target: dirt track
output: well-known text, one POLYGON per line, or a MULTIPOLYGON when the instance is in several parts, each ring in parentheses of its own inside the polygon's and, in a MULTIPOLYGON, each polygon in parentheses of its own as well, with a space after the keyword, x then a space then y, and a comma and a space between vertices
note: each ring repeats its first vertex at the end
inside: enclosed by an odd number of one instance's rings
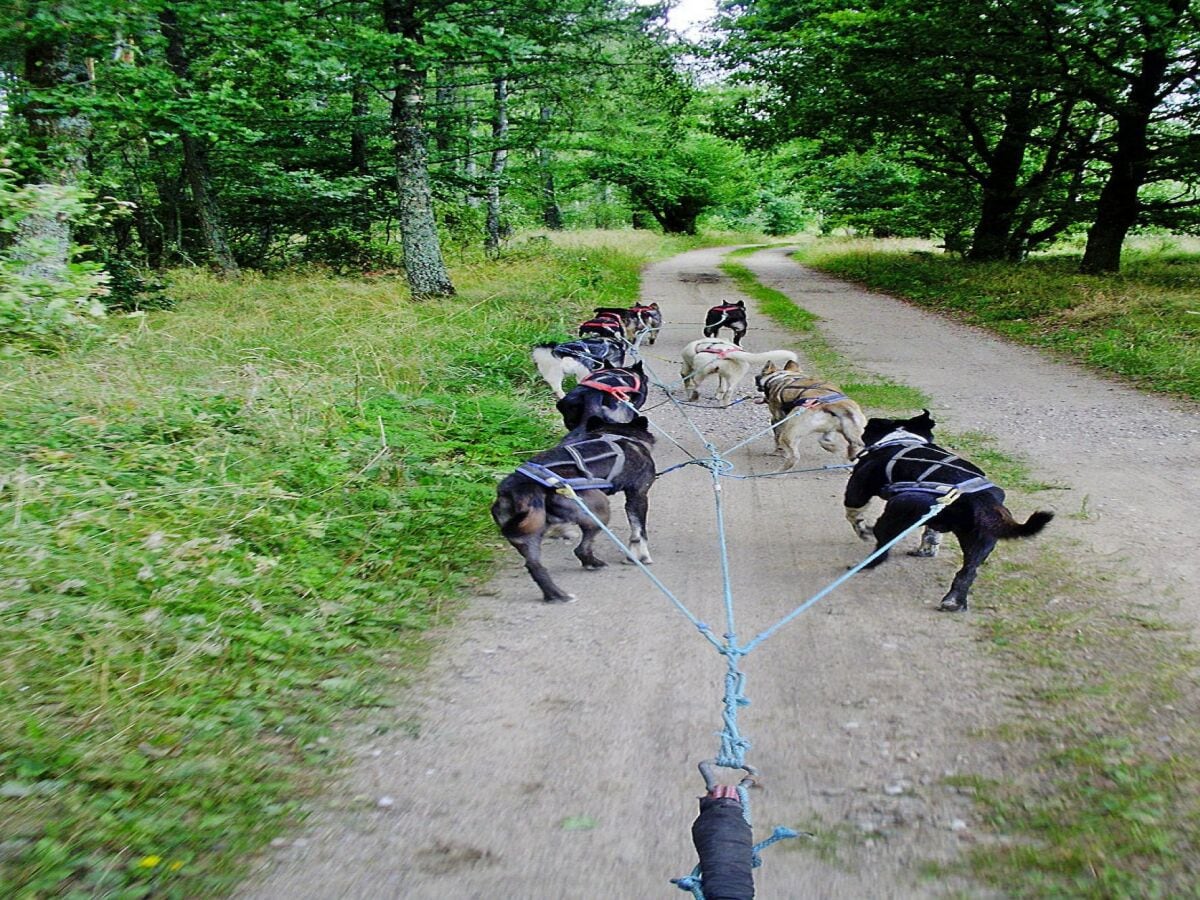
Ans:
MULTIPOLYGON (((638 570, 617 564, 617 550, 599 545, 610 569, 583 572, 565 542, 551 542, 546 555, 554 578, 581 598, 576 604, 544 606, 514 553, 444 642, 430 671, 395 714, 421 727, 363 739, 356 766, 304 835, 278 848, 240 895, 264 898, 643 898, 685 896, 667 882, 695 864, 689 831, 702 787, 694 765, 717 752, 724 662, 638 570)), ((752 796, 756 839, 778 824, 846 831, 834 862, 793 840, 767 850, 755 881, 762 898, 939 897, 952 886, 919 879, 923 860, 951 858, 975 836, 970 800, 940 783, 947 772, 1005 776, 1004 750, 970 735, 1007 714, 1004 684, 976 643, 969 616, 987 615, 986 580, 975 588, 979 611, 962 617, 932 611, 958 561, 950 551, 935 561, 898 557, 875 573, 856 577, 755 651, 744 663, 751 705, 740 714, 741 731, 754 745, 746 757, 766 778, 752 796)), ((909 307, 803 270, 775 248, 744 260, 764 280, 823 318, 821 331, 855 366, 925 390, 947 429, 989 431, 1006 451, 1029 459, 1038 477, 1071 488, 1036 501, 1060 512, 1045 539, 1077 541, 1083 554, 1126 557, 1137 598, 1191 623, 1200 620, 1193 512, 1200 503, 1200 415, 1177 404, 1140 394, 909 307)), ((865 554, 843 518, 840 497, 846 475, 835 471, 783 478, 723 482, 739 638, 756 634, 865 554)), ((662 478, 651 491, 650 540, 655 574, 718 633, 723 619, 710 478, 692 465, 662 478)), ((704 309, 735 294, 717 268, 721 250, 690 252, 647 269, 642 295, 663 306, 667 327, 648 359, 665 382, 677 379, 679 348, 699 335, 704 309)), ((724 447, 767 424, 763 407, 745 403, 728 410, 689 410, 699 428, 724 447)), ((740 472, 774 472, 780 463, 767 436, 733 455, 740 472)), ((655 423, 696 452, 700 442, 668 403, 649 412, 655 423)), ((745 343, 751 350, 798 345, 756 314, 745 343)), ((661 469, 685 456, 662 439, 656 454, 661 469)), ((813 442, 807 459, 814 467, 834 460, 813 442)), ((1018 498, 1010 504, 1022 520, 1034 506, 1018 498)), ((996 550, 999 557, 1027 551, 1009 542, 996 550)))

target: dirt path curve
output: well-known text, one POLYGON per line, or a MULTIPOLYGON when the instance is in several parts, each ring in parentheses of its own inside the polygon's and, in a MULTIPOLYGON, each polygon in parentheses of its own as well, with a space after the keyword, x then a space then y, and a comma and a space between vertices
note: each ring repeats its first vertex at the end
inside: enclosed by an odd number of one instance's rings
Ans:
MULTIPOLYGON (((601 547, 610 569, 584 573, 561 541, 546 552, 551 571, 580 601, 564 606, 544 606, 514 553, 443 642, 429 671, 395 710, 395 721, 420 724, 360 738, 355 764, 298 838, 279 843, 238 896, 261 898, 644 898, 684 896, 668 883, 695 863, 688 833, 702 787, 694 765, 717 752, 724 662, 638 570, 618 564, 615 548, 601 547)), ((969 800, 939 782, 949 772, 1005 776, 1002 749, 968 735, 1002 715, 1009 698, 977 646, 967 617, 932 612, 955 565, 953 553, 933 561, 901 558, 878 572, 856 578, 756 650, 744 663, 751 705, 740 714, 741 732, 754 743, 746 758, 766 776, 752 797, 757 839, 777 823, 858 837, 837 841, 835 859, 789 841, 769 849, 755 879, 762 898, 870 898, 943 896, 950 885, 919 880, 921 861, 952 858, 973 835, 969 800)), ((1195 505, 1197 417, 881 298, 805 272, 774 250, 748 259, 764 278, 827 319, 822 329, 855 363, 928 390, 949 427, 987 429, 1035 460, 1043 476, 1070 483, 1098 516, 1062 524, 1103 553, 1137 551, 1137 564, 1175 589, 1196 581, 1195 560, 1178 554, 1188 543, 1183 518, 1195 505)), ((786 478, 723 482, 732 574, 742 641, 771 624, 864 555, 841 514, 842 472, 834 471, 786 478)), ((722 632, 721 582, 709 475, 694 465, 663 477, 651 492, 650 539, 656 574, 700 617, 722 632)), ((668 325, 648 360, 664 381, 675 381, 680 347, 699 335, 704 309, 735 294, 717 268, 723 251, 702 249, 649 267, 642 295, 662 304, 668 325)), ((689 409, 695 423, 723 447, 766 424, 764 408, 747 402, 728 410, 689 409)), ((696 452, 700 442, 659 391, 646 404, 654 422, 696 452)), ((775 472, 780 462, 766 436, 733 456, 741 472, 775 472)), ((749 349, 796 345, 793 338, 754 316, 749 349)), ((662 468, 685 457, 662 439, 655 454, 662 468)), ((812 442, 811 465, 832 460, 812 442)))

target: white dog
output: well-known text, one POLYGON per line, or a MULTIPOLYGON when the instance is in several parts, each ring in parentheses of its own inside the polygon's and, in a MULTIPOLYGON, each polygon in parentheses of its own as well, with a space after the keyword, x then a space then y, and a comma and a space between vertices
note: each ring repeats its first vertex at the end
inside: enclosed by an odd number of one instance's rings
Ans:
POLYGON ((733 343, 725 340, 704 338, 693 341, 684 347, 681 373, 684 385, 690 392, 688 399, 692 401, 699 399, 699 385, 709 376, 715 373, 719 378, 717 400, 721 404, 731 403, 735 389, 752 367, 760 367, 770 362, 781 366, 789 362, 798 362, 796 354, 787 350, 775 350, 758 353, 752 353, 733 343))

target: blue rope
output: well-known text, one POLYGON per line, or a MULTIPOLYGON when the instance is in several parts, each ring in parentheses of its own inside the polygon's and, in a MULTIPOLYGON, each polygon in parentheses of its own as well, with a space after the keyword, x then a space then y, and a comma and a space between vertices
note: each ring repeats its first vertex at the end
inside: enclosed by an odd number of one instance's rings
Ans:
MULTIPOLYGON (((693 422, 681 403, 660 380, 639 352, 640 337, 632 346, 633 354, 641 359, 651 382, 664 390, 685 421, 699 437, 709 454, 708 458, 694 456, 660 426, 650 423, 690 458, 663 471, 660 475, 690 465, 700 465, 708 470, 712 481, 722 576, 726 627, 723 641, 713 635, 710 626, 698 619, 624 544, 592 511, 568 484, 558 491, 573 500, 605 534, 652 582, 725 658, 727 666, 723 702, 723 728, 719 734, 720 744, 719 755, 711 762, 719 767, 754 772, 746 765, 745 756, 753 744, 740 734, 737 718, 738 709, 751 703, 744 692, 746 676, 739 668, 739 660, 916 529, 941 512, 958 494, 953 492, 937 502, 917 521, 811 597, 742 647, 737 644, 736 625, 720 479, 724 477, 745 478, 764 477, 768 475, 733 475, 734 466, 724 456, 783 424, 793 413, 766 429, 732 446, 723 454, 693 422)), ((754 846, 752 861, 754 868, 761 864, 759 851, 781 840, 800 836, 793 830, 780 826, 775 828, 770 838, 754 846)), ((698 865, 690 875, 671 880, 681 889, 691 891, 696 900, 704 900, 701 874, 698 865)), ((736 788, 747 824, 751 824, 751 803, 745 778, 736 788)), ((839 464, 790 472, 768 473, 775 476, 799 472, 852 467, 853 464, 839 464)))

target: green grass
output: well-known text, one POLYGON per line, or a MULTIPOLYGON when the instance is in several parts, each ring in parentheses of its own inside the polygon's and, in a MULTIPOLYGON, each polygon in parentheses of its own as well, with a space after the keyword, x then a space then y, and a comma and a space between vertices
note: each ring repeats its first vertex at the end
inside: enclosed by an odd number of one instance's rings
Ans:
POLYGON ((968 263, 960 259, 831 242, 813 242, 797 254, 805 264, 977 324, 1020 342, 1061 353, 1103 372, 1122 377, 1142 388, 1200 398, 1200 255, 1163 250, 1126 253, 1121 274, 1098 277, 1077 274, 1077 256, 1051 255, 1034 258, 1018 265, 968 263))
POLYGON ((531 342, 568 337, 587 308, 633 301, 644 261, 691 245, 623 233, 561 247, 540 241, 515 248, 501 261, 457 267, 458 297, 434 303, 412 303, 396 278, 374 281, 296 275, 223 282, 193 271, 173 274, 174 310, 109 322, 91 343, 58 356, 17 355, 0 364, 0 693, 0 895, 9 896, 212 897, 232 890, 251 855, 296 818, 302 802, 322 788, 340 758, 334 725, 386 703, 429 651, 423 632, 452 613, 461 588, 487 576, 497 544, 488 513, 497 474, 556 439, 548 396, 527 357, 531 342))
POLYGON ((997 728, 993 737, 1011 742, 1015 755, 1029 758, 1021 776, 1010 782, 980 780, 973 786, 990 830, 1009 839, 981 843, 968 854, 965 869, 1014 895, 1045 897, 1195 897, 1200 871, 1200 734, 1196 671, 1200 657, 1182 633, 1120 593, 1119 580, 1102 572, 1086 576, 1057 547, 1042 545, 1039 549, 989 565, 989 593, 999 598, 997 613, 978 622, 986 643, 1001 658, 1021 706, 1019 716, 997 728))
MULTIPOLYGON (((968 875, 1012 896, 1101 898, 1200 897, 1200 685, 1196 681, 1200 656, 1185 635, 1131 597, 1119 574, 1094 560, 1085 572, 1061 542, 1048 536, 1035 544, 1017 543, 982 569, 979 586, 989 605, 978 607, 974 622, 982 644, 999 659, 1006 692, 1014 697, 1012 717, 994 724, 985 738, 1007 743, 1013 781, 998 781, 965 774, 945 779, 947 784, 970 789, 985 820, 986 839, 969 848, 961 865, 924 865, 925 876, 968 875)), ((943 435, 944 443, 974 460, 1008 490, 1032 493, 1061 488, 1034 478, 1026 464, 1001 452, 990 435, 971 432, 943 435)), ((836 859, 838 844, 851 839, 833 829, 811 826, 821 857, 836 859)), ((817 344, 823 370, 836 372, 847 367, 827 345, 817 344)), ((859 385, 846 390, 862 402, 859 385)), ((1087 517, 1086 497, 1077 515, 1087 517)))

